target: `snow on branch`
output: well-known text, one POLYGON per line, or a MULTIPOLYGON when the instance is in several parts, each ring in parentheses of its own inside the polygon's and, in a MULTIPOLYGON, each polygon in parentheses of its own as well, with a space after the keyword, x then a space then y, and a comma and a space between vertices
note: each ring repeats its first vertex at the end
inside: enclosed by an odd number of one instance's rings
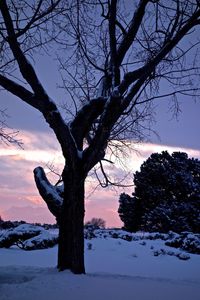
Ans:
POLYGON ((38 167, 34 169, 34 176, 37 187, 41 196, 46 203, 51 213, 57 218, 59 217, 62 204, 63 203, 63 199, 61 191, 63 189, 59 189, 57 186, 53 186, 48 180, 42 167, 38 167))

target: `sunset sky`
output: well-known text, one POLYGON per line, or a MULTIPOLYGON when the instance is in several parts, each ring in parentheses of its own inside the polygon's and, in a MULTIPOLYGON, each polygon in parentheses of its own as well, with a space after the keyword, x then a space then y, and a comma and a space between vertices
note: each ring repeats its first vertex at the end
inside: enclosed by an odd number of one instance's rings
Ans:
MULTIPOLYGON (((62 157, 59 146, 53 134, 44 121, 41 115, 32 108, 25 104, 20 100, 6 92, 1 92, 0 97, 0 108, 7 108, 7 113, 10 117, 7 123, 13 128, 20 131, 19 136, 22 140, 24 144, 24 149, 20 149, 12 145, 7 146, 1 143, 0 146, 0 215, 6 220, 24 220, 32 222, 49 222, 54 223, 55 219, 48 211, 45 204, 39 195, 35 186, 33 176, 33 169, 40 165, 44 167, 47 163, 52 163, 58 168, 62 169, 62 157)), ((170 152, 177 151, 184 151, 188 153, 190 157, 192 156, 200 159, 200 141, 199 137, 200 121, 199 115, 200 109, 200 99, 195 103, 191 98, 179 98, 180 102, 180 107, 182 111, 179 115, 177 120, 173 118, 169 110, 170 104, 167 99, 157 102, 155 109, 155 124, 151 127, 158 133, 159 138, 155 135, 151 135, 148 143, 137 145, 136 150, 131 152, 125 162, 127 170, 122 170, 121 166, 117 165, 115 169, 108 171, 118 177, 123 177, 126 172, 133 172, 139 169, 141 164, 151 153, 166 150, 170 152)), ((86 220, 96 217, 100 217, 106 220, 107 226, 121 226, 121 222, 117 214, 119 194, 124 190, 120 189, 95 189, 97 183, 93 179, 89 177, 86 188, 86 220)), ((59 76, 55 66, 51 61, 50 57, 39 57, 36 66, 41 81, 47 90, 49 95, 58 103, 62 103, 67 100, 67 96, 60 90, 55 87, 59 76)), ((133 191, 133 187, 124 189, 125 192, 130 193, 133 191)), ((130 175, 128 183, 132 183, 132 175, 130 175)))
MULTIPOLYGON (((25 220, 31 222, 47 222, 54 223, 55 219, 49 212, 46 205, 40 197, 35 186, 33 175, 33 169, 39 165, 44 166, 53 163, 57 169, 62 169, 62 157, 58 144, 52 132, 47 128, 42 119, 34 110, 29 108, 13 97, 6 94, 4 100, 11 117, 8 122, 15 128, 20 130, 19 137, 23 139, 24 149, 20 149, 14 146, 8 146, 1 144, 0 153, 0 213, 4 220, 25 220)), ((119 164, 112 170, 108 169, 111 175, 112 171, 117 177, 122 177, 127 172, 133 172, 138 169, 143 161, 153 152, 160 152, 167 149, 169 152, 178 151, 185 151, 192 157, 200 158, 200 144, 198 132, 200 122, 198 116, 200 109, 200 103, 195 104, 191 102, 188 106, 184 102, 182 115, 181 113, 179 117, 179 121, 171 120, 166 108, 166 113, 163 107, 159 108, 163 116, 161 118, 160 114, 155 128, 160 136, 160 141, 156 136, 152 137, 152 143, 146 143, 135 146, 136 150, 129 153, 129 157, 124 158, 124 162, 128 169, 124 171, 119 164)), ((119 188, 114 190, 101 188, 95 189, 97 183, 93 178, 89 178, 87 183, 86 202, 86 220, 96 217, 100 217, 106 220, 107 226, 121 226, 121 222, 117 214, 119 194, 124 190, 119 188)), ((128 193, 132 192, 134 188, 125 188, 124 191, 128 193)), ((128 184, 133 182, 130 174, 128 184)))

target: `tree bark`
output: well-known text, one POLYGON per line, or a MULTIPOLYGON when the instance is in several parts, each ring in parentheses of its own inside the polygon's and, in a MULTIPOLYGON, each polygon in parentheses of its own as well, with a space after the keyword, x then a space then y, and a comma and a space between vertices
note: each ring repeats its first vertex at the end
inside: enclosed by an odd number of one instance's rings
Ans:
POLYGON ((58 269, 61 271, 66 269, 70 269, 73 273, 78 274, 85 274, 84 257, 84 193, 84 185, 85 179, 79 174, 67 171, 63 173, 64 191, 63 205, 62 207, 61 214, 58 221, 59 225, 59 233, 58 256, 58 269))

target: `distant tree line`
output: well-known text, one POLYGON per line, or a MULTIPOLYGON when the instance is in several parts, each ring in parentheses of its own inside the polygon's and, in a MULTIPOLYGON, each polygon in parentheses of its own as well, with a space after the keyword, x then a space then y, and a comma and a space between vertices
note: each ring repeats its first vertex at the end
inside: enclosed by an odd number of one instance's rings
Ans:
MULTIPOLYGON (((31 225, 43 227, 45 229, 53 229, 58 228, 58 224, 50 224, 44 223, 42 224, 38 222, 36 223, 28 223, 24 221, 13 221, 7 220, 9 221, 4 221, 0 215, 0 229, 9 229, 14 228, 22 224, 29 224, 31 225)), ((93 218, 85 223, 85 228, 96 229, 105 229, 106 225, 106 221, 105 220, 101 218, 97 218, 93 217, 93 218)))
POLYGON ((58 225, 56 224, 52 224, 42 223, 44 224, 38 223, 28 223, 22 220, 20 221, 13 221, 7 220, 9 221, 4 221, 0 215, 0 229, 9 229, 14 228, 22 224, 29 224, 42 227, 46 229, 51 229, 58 228, 58 225))

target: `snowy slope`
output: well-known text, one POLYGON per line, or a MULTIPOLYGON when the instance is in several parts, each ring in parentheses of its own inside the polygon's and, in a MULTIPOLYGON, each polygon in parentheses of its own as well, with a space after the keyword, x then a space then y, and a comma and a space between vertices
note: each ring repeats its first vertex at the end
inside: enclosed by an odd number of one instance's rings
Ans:
POLYGON ((0 300, 38 300, 42 299, 55 300, 67 299, 72 300, 84 299, 91 300, 123 299, 124 300, 134 299, 139 300, 200 300, 200 255, 190 254, 190 259, 185 261, 175 256, 165 255, 154 256, 154 251, 162 249, 181 253, 178 249, 171 248, 164 245, 164 241, 160 240, 131 241, 130 242, 119 239, 107 238, 97 238, 85 241, 85 251, 87 275, 73 275, 69 271, 57 272, 56 266, 57 246, 50 249, 30 251, 24 251, 17 248, 4 249, 0 249, 0 300))

